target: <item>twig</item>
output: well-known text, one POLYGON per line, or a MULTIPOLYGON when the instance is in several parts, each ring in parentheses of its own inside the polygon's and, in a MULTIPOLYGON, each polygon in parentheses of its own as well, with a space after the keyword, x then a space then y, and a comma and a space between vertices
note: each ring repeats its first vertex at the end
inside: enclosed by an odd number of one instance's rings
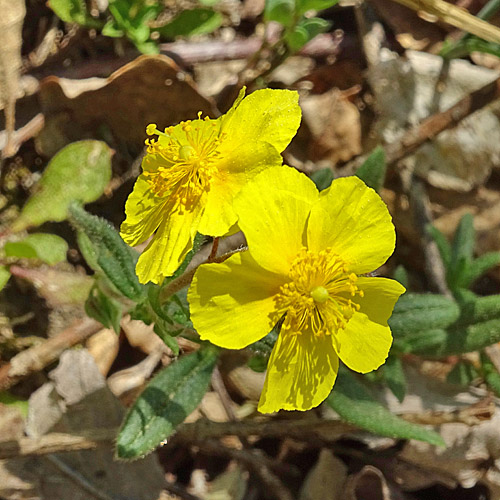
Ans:
MULTIPOLYGON (((271 419, 259 421, 213 422, 206 420, 199 420, 193 423, 186 423, 179 426, 175 435, 170 441, 188 442, 195 443, 230 435, 245 437, 256 435, 263 437, 288 437, 300 440, 306 440, 313 436, 325 437, 332 441, 355 428, 349 424, 336 420, 323 420, 308 418, 296 420, 271 419)), ((79 435, 56 433, 50 433, 36 439, 32 438, 22 438, 11 441, 0 441, 0 459, 4 459, 94 449, 100 446, 111 445, 114 441, 119 430, 117 427, 109 429, 91 429, 85 432, 81 431, 79 435)))
POLYGON ((73 469, 61 460, 54 456, 47 456, 46 460, 51 462, 56 468, 66 476, 74 483, 93 497, 100 500, 117 500, 116 498, 109 495, 100 491, 93 485, 82 475, 73 469))
MULTIPOLYGON (((500 78, 467 95, 447 110, 432 115, 407 131, 403 135, 400 139, 384 147, 388 167, 407 157, 426 142, 434 138, 443 131, 457 126, 463 119, 487 105, 496 99, 500 97, 500 78)), ((354 172, 366 159, 368 155, 363 155, 348 163, 345 167, 345 172, 354 172)))
POLYGON ((36 372, 41 370, 58 359, 59 355, 66 349, 80 343, 104 327, 98 322, 90 318, 86 318, 77 322, 54 337, 47 340, 20 353, 13 357, 10 362, 0 367, 0 390, 6 390, 17 383, 24 378, 36 372))
POLYGON ((173 280, 166 286, 161 290, 159 300, 160 298, 160 303, 163 303, 172 295, 183 289, 185 287, 190 284, 199 266, 204 263, 221 263, 223 262, 236 253, 243 250, 242 248, 239 248, 228 252, 221 256, 213 258, 212 260, 207 260, 192 268, 187 271, 183 274, 177 278, 173 280))
POLYGON ((414 175, 410 175, 408 182, 402 182, 407 193, 410 207, 417 230, 420 235, 422 243, 425 260, 425 265, 431 286, 436 291, 451 298, 452 294, 448 287, 446 279, 446 271, 436 243, 430 234, 427 229, 432 222, 430 203, 423 181, 415 177, 414 175))
POLYGON ((8 135, 7 131, 0 131, 0 150, 2 150, 3 157, 6 158, 12 157, 19 149, 22 144, 37 135, 42 129, 44 125, 44 115, 40 113, 34 117, 25 125, 19 129, 11 132, 9 147, 7 149, 8 139, 8 135))
POLYGON ((442 0, 393 0, 398 3, 418 12, 423 12, 437 18, 442 21, 455 27, 475 35, 490 42, 500 43, 500 29, 493 25, 474 16, 465 10, 442 0))

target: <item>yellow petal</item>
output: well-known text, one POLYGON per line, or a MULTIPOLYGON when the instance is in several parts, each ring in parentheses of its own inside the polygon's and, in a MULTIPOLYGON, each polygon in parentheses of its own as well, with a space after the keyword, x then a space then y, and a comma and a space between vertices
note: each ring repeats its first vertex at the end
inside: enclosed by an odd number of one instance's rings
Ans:
POLYGON ((353 272, 360 274, 372 271, 381 266, 394 251, 395 243, 395 232, 391 217, 385 204, 380 197, 373 189, 369 188, 357 177, 347 177, 334 180, 330 187, 320 193, 320 200, 311 210, 307 233, 308 249, 315 251, 320 251, 328 247, 333 248, 349 265, 353 272))
POLYGON ((341 360, 352 370, 362 373, 366 373, 376 369, 384 363, 388 355, 392 342, 392 337, 390 328, 370 320, 366 314, 359 312, 354 314, 347 324, 346 328, 338 331, 336 335, 340 345, 338 354, 341 360))
POLYGON ((306 223, 312 204, 318 200, 318 192, 313 182, 303 174, 290 167, 283 166, 267 169, 258 175, 242 189, 235 202, 235 209, 239 219, 238 224, 246 236, 251 254, 261 266, 271 271, 287 275, 291 263, 305 243, 305 231, 306 223))
POLYGON ((222 158, 218 167, 218 173, 211 181, 203 215, 199 229, 200 233, 212 236, 224 236, 237 221, 237 216, 233 207, 234 199, 244 185, 260 172, 268 168, 280 166, 282 162, 282 157, 274 147, 264 142, 259 143, 246 144, 236 149, 230 149, 230 145, 221 145, 221 154, 222 158))
POLYGON ((271 413, 280 409, 291 410, 308 410, 320 404, 329 394, 334 384, 338 370, 338 357, 334 350, 331 336, 315 337, 308 333, 299 335, 287 334, 280 334, 272 352, 268 366, 264 388, 259 403, 258 410, 263 413, 271 413))
POLYGON ((366 314, 370 320, 384 326, 387 326, 387 322, 399 297, 407 290, 397 281, 385 278, 371 277, 359 277, 355 284, 363 291, 364 297, 357 296, 351 299, 360 305, 360 312, 366 314))
POLYGON ((196 235, 201 210, 197 207, 193 212, 184 211, 180 216, 178 212, 164 213, 162 222, 153 238, 145 250, 140 256, 136 268, 136 272, 141 283, 146 283, 150 281, 157 283, 161 283, 166 276, 170 276, 175 272, 191 249, 194 237, 196 235))
POLYGON ((253 259, 247 251, 234 255, 221 264, 202 264, 196 272, 188 293, 191 320, 201 338, 224 348, 240 349, 262 338, 270 332, 277 321, 274 314, 275 308, 274 296, 283 282, 280 276, 262 269, 253 259))
POLYGON ((230 141, 240 145, 253 142, 262 141, 268 142, 281 152, 285 149, 295 135, 301 121, 301 112, 298 102, 298 93, 294 91, 282 90, 263 89, 254 92, 243 99, 235 109, 222 118, 222 132, 227 133, 230 141))
POLYGON ((164 199, 156 197, 151 191, 150 186, 144 175, 140 175, 135 183, 133 191, 129 196, 125 205, 126 217, 120 228, 120 233, 125 242, 132 246, 138 245, 150 237, 160 224, 162 219, 165 201, 164 199))

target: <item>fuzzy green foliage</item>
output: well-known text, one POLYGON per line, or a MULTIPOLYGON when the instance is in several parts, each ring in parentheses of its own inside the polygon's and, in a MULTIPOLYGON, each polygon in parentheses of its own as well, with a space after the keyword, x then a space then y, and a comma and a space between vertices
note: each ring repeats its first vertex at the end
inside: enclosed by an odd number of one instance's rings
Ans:
POLYGON ((197 407, 204 395, 210 382, 211 375, 218 358, 218 349, 208 345, 191 354, 183 356, 159 372, 146 387, 127 414, 117 439, 116 450, 117 457, 123 459, 137 459, 152 451, 174 432, 176 428, 197 407))
POLYGON ((77 203, 72 203, 70 207, 70 220, 74 227, 85 234, 86 238, 81 238, 86 246, 84 251, 92 264, 98 266, 113 285, 124 297, 137 301, 141 300, 145 295, 145 287, 140 284, 135 273, 135 268, 137 257, 136 253, 126 245, 117 232, 106 220, 88 213, 77 203))

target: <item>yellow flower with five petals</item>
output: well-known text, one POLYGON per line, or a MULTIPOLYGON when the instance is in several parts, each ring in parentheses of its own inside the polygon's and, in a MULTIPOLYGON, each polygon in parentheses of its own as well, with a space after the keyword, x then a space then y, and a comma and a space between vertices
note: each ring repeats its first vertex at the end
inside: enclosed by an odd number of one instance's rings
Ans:
POLYGON ((154 236, 138 260, 136 271, 140 282, 161 283, 165 277, 173 274, 191 248, 196 232, 216 237, 225 235, 238 220, 232 202, 243 185, 264 169, 282 164, 281 153, 293 138, 300 123, 301 114, 296 91, 260 89, 245 98, 243 89, 230 110, 218 119, 198 118, 159 131, 154 124, 147 127, 148 135, 158 134, 158 139, 147 141, 148 148, 142 163, 142 171, 125 205, 126 218, 121 227, 121 236, 131 247, 139 244, 154 236))
POLYGON ((223 347, 233 349, 242 348, 262 338, 279 322, 283 321, 280 333, 269 360, 264 388, 259 403, 259 411, 267 413, 279 410, 306 410, 318 405, 328 396, 335 382, 340 358, 352 370, 363 373, 374 370, 384 363, 392 343, 391 331, 387 323, 397 299, 405 290, 398 282, 385 278, 363 276, 382 265, 393 252, 395 244, 395 230, 386 206, 377 193, 355 177, 335 179, 329 188, 319 193, 312 181, 292 168, 273 168, 261 173, 242 190, 235 203, 239 226, 246 235, 249 250, 232 256, 223 263, 201 265, 196 273, 188 293, 192 321, 201 338, 223 347))

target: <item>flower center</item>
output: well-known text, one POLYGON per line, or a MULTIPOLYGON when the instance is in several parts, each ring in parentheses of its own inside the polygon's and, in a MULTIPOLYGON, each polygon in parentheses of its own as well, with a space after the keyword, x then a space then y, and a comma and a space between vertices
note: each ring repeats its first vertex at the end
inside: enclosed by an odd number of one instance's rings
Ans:
POLYGON ((181 122, 179 126, 166 128, 164 132, 159 131, 153 123, 146 128, 148 135, 158 134, 159 138, 146 140, 147 150, 144 173, 154 194, 161 197, 168 196, 172 199, 174 209, 180 207, 191 209, 210 188, 210 182, 217 170, 217 164, 221 159, 218 148, 225 135, 219 133, 219 123, 206 117, 202 120, 200 112, 198 120, 181 122))
POLYGON ((290 281, 282 286, 276 298, 277 310, 276 315, 277 319, 285 316, 281 331, 297 334, 311 332, 316 336, 329 335, 345 327, 355 311, 359 310, 360 306, 352 300, 355 296, 363 297, 363 292, 356 284, 358 277, 350 271, 345 262, 330 248, 317 253, 303 248, 292 263, 289 273, 290 281))

